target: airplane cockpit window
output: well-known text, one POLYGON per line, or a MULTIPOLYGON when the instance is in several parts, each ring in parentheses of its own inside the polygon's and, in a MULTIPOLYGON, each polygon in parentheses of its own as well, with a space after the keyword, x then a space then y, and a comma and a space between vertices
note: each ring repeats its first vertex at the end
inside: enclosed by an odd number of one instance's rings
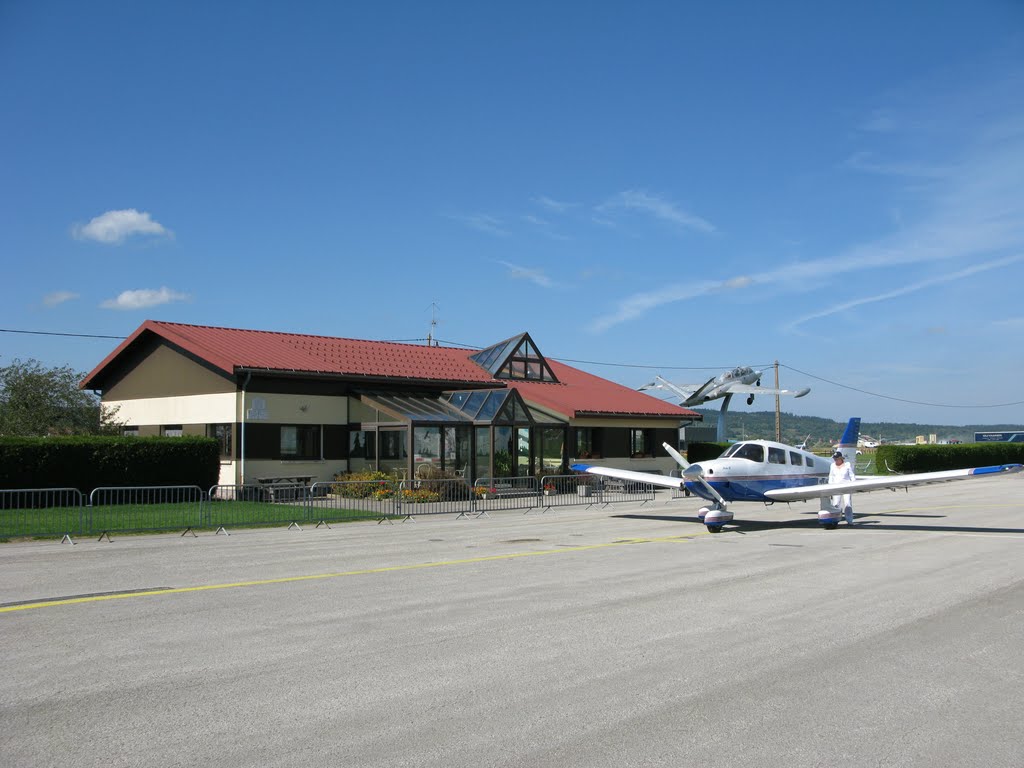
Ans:
POLYGON ((762 463, 765 461, 764 452, 764 447, 755 443, 746 443, 739 446, 733 455, 736 458, 740 458, 762 463))
POLYGON ((719 458, 727 458, 732 456, 741 446, 741 444, 734 444, 723 452, 719 458))
POLYGON ((772 447, 768 447, 768 463, 779 464, 785 464, 785 452, 783 449, 772 447))
POLYGON ((802 455, 796 452, 790 452, 790 464, 797 466, 803 466, 803 459, 802 455))

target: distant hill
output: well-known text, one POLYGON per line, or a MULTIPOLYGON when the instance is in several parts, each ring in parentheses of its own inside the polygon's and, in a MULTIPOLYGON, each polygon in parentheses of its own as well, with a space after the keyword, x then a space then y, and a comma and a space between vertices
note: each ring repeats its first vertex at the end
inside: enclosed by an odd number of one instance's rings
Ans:
MULTIPOLYGON (((959 440, 963 442, 973 442, 975 432, 992 432, 1022 430, 1022 425, 1015 424, 950 426, 946 425, 880 422, 865 422, 861 423, 861 435, 886 442, 912 441, 919 435, 928 436, 934 433, 939 441, 959 440)), ((782 443, 799 444, 810 434, 808 447, 813 448, 815 444, 827 445, 840 437, 846 423, 819 417, 803 416, 782 412, 780 417, 782 443)), ((749 439, 775 439, 775 411, 742 412, 729 412, 727 419, 727 440, 749 439)), ((704 425, 716 426, 718 415, 718 410, 695 409, 704 416, 704 425)))

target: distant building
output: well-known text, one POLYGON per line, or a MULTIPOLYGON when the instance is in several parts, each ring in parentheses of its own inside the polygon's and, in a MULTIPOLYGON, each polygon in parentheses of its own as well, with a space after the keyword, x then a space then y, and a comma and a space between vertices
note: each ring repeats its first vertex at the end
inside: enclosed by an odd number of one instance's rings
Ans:
POLYGON ((100 391, 103 406, 117 409, 116 417, 131 435, 209 435, 221 442, 221 484, 236 484, 265 477, 291 476, 328 481, 341 471, 380 470, 411 478, 425 465, 468 479, 565 473, 575 460, 667 473, 677 466, 661 447, 663 442, 676 443, 681 422, 700 421, 701 415, 545 357, 526 332, 479 351, 464 349, 146 321, 85 377, 81 387, 100 391))
POLYGON ((974 442, 1016 442, 1014 443, 1024 442, 1024 431, 1010 431, 1008 432, 975 432, 974 442))

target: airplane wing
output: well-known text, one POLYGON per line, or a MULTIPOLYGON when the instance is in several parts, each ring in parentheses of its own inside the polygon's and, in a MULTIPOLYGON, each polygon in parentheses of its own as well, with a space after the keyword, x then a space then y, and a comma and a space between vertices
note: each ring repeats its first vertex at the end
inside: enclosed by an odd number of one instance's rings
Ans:
POLYGON ((671 391, 682 399, 686 400, 713 382, 714 377, 702 384, 677 384, 668 381, 657 375, 654 381, 639 388, 640 390, 655 389, 665 389, 671 391))
POLYGON ((609 467, 581 464, 574 464, 569 468, 574 471, 626 480, 633 482, 646 483, 682 491, 684 479, 631 470, 620 469, 609 467))
POLYGON ((795 501, 844 494, 899 488, 997 476, 1019 472, 1024 468, 1023 464, 1007 464, 994 466, 901 475, 867 477, 848 482, 769 490, 764 492, 765 496, 776 501, 795 501))
POLYGON ((796 397, 802 397, 810 392, 810 388, 806 388, 799 390, 778 389, 774 388, 754 385, 735 384, 728 386, 728 391, 732 393, 743 394, 766 395, 790 395, 796 397))

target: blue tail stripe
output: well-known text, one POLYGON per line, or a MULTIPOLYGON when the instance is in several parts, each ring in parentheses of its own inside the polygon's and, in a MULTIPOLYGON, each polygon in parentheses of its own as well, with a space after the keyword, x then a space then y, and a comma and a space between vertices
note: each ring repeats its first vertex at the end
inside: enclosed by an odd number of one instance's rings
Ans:
POLYGON ((858 439, 861 420, 858 416, 850 419, 840 441, 840 445, 849 446, 856 446, 858 439))

